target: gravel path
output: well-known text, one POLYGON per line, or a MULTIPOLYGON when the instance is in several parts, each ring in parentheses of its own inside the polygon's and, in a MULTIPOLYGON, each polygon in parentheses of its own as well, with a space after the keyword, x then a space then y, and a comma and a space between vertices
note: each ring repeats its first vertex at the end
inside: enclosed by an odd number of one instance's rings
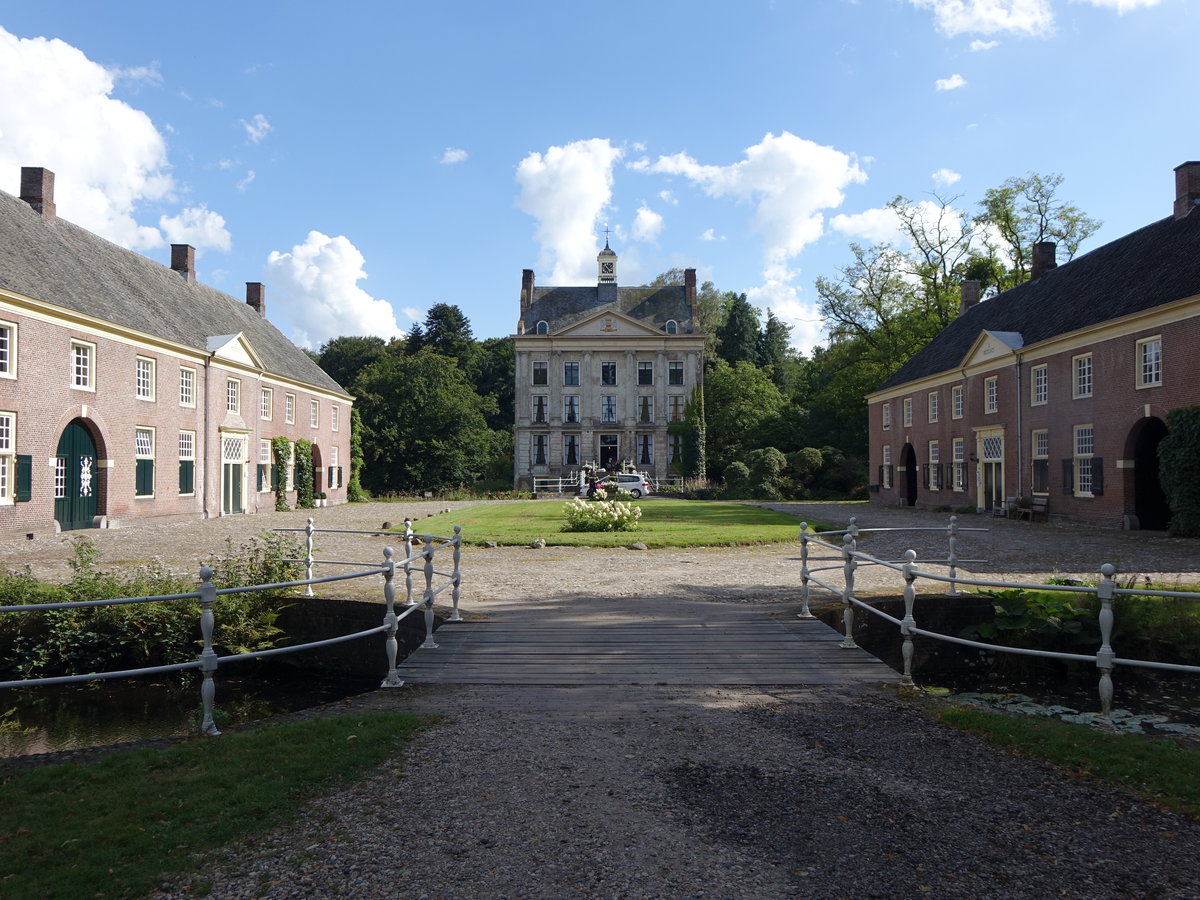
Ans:
MULTIPOLYGON (((887 686, 851 694, 831 689, 691 689, 651 686, 597 687, 426 686, 371 694, 330 707, 329 713, 391 708, 444 713, 446 721, 418 735, 401 775, 396 763, 309 807, 288 826, 195 865, 218 897, 640 898, 861 897, 1200 897, 1200 825, 932 723, 915 701, 887 686)), ((785 610, 798 599, 796 547, 761 547, 742 550, 620 551, 621 566, 592 565, 615 551, 473 547, 464 553, 464 609, 477 615, 506 602, 571 602, 581 572, 588 572, 587 596, 639 597, 652 617, 657 597, 754 603, 785 610)), ((970 538, 969 552, 992 560, 987 570, 1024 578, 1055 572, 1088 574, 1109 560, 1128 572, 1177 572, 1196 580, 1195 543, 1155 536, 966 518, 963 525, 985 524, 993 530, 970 538)), ((189 572, 206 546, 304 518, 294 513, 91 533, 108 560, 158 560, 189 572)), ((372 528, 426 508, 375 504, 314 511, 320 525, 372 528)), ((62 568, 69 547, 43 542, 37 553, 24 544, 0 545, 0 565, 62 568)), ((944 515, 857 507, 860 525, 945 522, 944 515)), ((787 504, 802 518, 842 523, 847 507, 826 504, 787 504)), ((868 549, 897 555, 909 541, 875 534, 868 549)), ((162 887, 159 898, 193 897, 186 880, 162 887)), ((330 551, 352 551, 331 538, 330 551)))

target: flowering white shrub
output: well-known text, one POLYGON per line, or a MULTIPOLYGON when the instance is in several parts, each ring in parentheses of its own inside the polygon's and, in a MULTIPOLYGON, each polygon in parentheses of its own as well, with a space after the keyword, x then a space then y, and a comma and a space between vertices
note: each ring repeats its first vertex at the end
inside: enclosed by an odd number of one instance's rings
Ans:
POLYGON ((565 522, 562 530, 568 532, 627 531, 636 529, 641 515, 641 508, 625 502, 602 500, 590 503, 579 497, 563 505, 565 522))

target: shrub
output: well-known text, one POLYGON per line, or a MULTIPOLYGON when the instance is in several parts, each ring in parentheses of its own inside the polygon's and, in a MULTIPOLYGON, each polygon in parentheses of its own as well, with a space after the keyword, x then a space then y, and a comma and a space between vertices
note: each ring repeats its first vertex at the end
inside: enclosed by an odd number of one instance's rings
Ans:
POLYGON ((286 437, 278 436, 271 439, 271 447, 275 470, 275 484, 274 488, 275 504, 275 510, 281 512, 290 510, 286 497, 287 473, 290 460, 290 443, 286 437))
POLYGON ((589 502, 581 498, 576 498, 564 505, 564 514, 565 522, 562 531, 569 532, 627 531, 636 529, 641 515, 640 507, 616 500, 604 500, 589 502))
POLYGON ((313 443, 305 439, 298 439, 295 443, 295 473, 296 509, 309 509, 314 508, 314 486, 313 451, 313 443))
POLYGON ((1200 406, 1171 410, 1167 417, 1168 432, 1159 445, 1159 476, 1171 513, 1169 528, 1173 535, 1192 537, 1200 536, 1200 424, 1200 406))

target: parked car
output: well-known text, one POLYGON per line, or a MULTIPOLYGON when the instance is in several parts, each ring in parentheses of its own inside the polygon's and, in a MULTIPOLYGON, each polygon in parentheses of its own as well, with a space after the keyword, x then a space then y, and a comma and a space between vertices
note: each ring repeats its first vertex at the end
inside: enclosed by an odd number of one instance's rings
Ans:
MULTIPOLYGON (((596 486, 610 493, 615 487, 630 493, 635 500, 654 492, 648 478, 641 474, 631 473, 629 474, 614 474, 606 476, 596 482, 596 486)), ((580 497, 588 497, 589 486, 585 484, 580 487, 580 497)))

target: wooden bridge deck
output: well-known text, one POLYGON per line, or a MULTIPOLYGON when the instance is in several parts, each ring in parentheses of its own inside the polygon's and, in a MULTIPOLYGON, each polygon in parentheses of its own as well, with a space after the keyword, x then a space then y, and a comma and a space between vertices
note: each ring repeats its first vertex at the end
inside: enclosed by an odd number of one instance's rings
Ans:
POLYGON ((526 610, 497 611, 490 619, 443 625, 434 635, 440 648, 415 650, 399 667, 400 678, 412 683, 489 684, 826 685, 893 682, 899 677, 895 671, 862 649, 841 649, 839 634, 821 622, 772 615, 765 607, 726 604, 682 603, 651 613, 596 609, 580 612, 573 608, 535 615, 526 610))

